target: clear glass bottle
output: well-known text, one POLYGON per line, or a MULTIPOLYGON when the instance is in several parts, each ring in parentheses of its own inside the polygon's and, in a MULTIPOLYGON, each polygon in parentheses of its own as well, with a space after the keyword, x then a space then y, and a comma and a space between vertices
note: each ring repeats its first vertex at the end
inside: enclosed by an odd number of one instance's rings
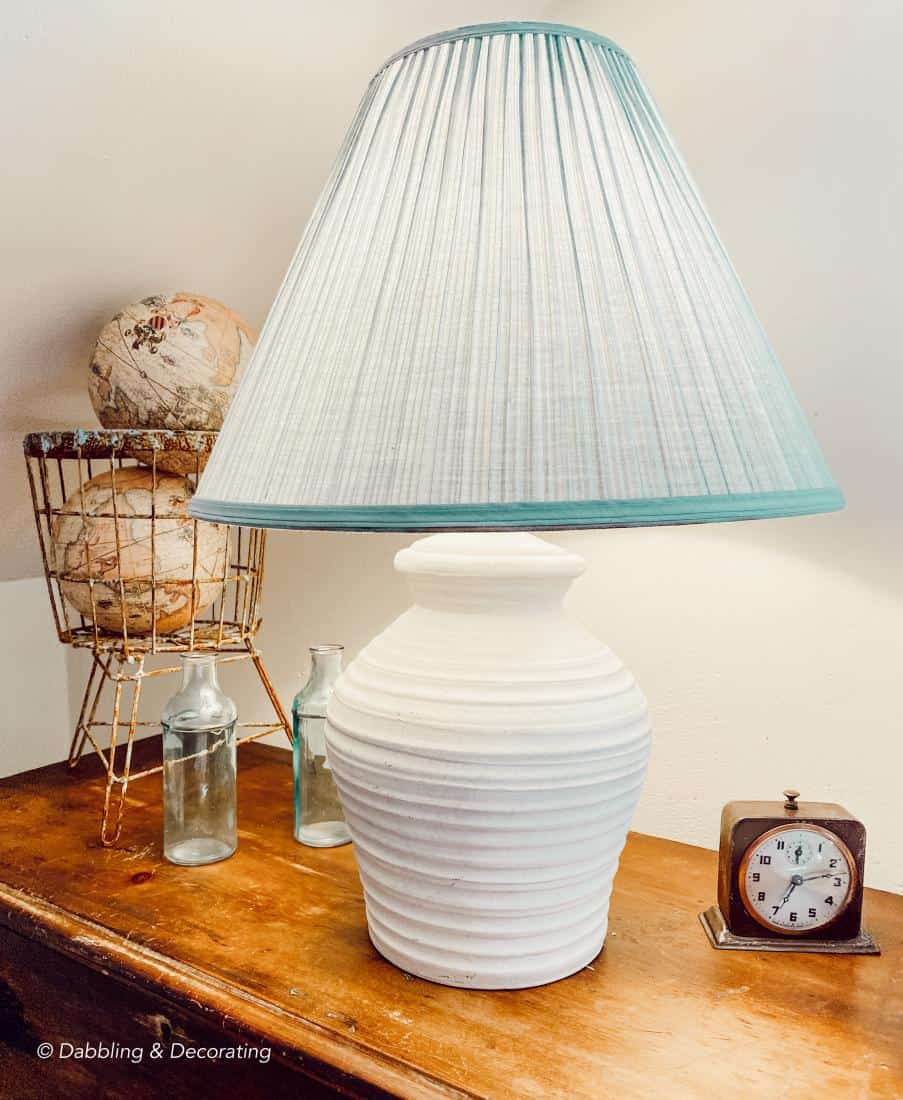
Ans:
POLYGON ((309 679, 293 701, 294 751, 295 839, 308 846, 331 847, 349 843, 351 838, 342 810, 327 754, 325 737, 326 707, 334 685, 341 671, 343 646, 334 644, 311 647, 311 669, 309 679))
POLYGON ((215 655, 203 653, 182 654, 182 684, 179 692, 169 700, 162 715, 163 747, 164 856, 173 863, 192 866, 216 862, 232 855, 237 847, 235 705, 222 691, 217 680, 215 655))

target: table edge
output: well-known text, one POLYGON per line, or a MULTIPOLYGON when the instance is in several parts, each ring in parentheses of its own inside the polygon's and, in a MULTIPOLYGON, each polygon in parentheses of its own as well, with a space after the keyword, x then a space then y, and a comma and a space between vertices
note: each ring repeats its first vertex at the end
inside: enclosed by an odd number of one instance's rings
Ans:
POLYGON ((476 1100, 481 1095, 462 1089, 353 1040, 334 1033, 319 1024, 248 991, 220 981, 193 966, 136 943, 94 921, 72 913, 47 900, 0 882, 0 923, 11 931, 126 984, 160 994, 188 1013, 214 1015, 257 1042, 299 1056, 303 1073, 347 1094, 356 1082, 364 1087, 358 1095, 373 1095, 375 1090, 405 1100, 476 1100), (245 1008, 240 1019, 235 1015, 236 1001, 245 1008))

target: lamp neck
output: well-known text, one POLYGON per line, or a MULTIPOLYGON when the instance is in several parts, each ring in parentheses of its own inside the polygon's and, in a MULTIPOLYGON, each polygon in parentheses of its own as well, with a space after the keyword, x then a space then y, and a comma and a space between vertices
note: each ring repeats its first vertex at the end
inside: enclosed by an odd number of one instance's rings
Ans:
POLYGON ((584 571, 585 564, 580 557, 533 535, 524 533, 459 533, 438 535, 420 540, 396 555, 395 570, 405 575, 417 605, 438 609, 463 612, 485 608, 488 604, 509 613, 535 612, 538 606, 560 605, 572 581, 584 571))

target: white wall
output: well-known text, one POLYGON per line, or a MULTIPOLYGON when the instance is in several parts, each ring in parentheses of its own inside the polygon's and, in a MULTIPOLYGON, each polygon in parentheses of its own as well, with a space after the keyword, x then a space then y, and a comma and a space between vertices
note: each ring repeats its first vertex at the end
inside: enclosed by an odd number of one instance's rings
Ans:
MULTIPOLYGON (((715 527, 561 535, 589 561, 572 601, 574 610, 631 665, 651 699, 658 740, 637 826, 652 832, 714 846, 720 804, 732 797, 773 797, 793 783, 808 796, 840 800, 870 825, 869 882, 903 890, 903 860, 895 829, 901 768, 900 643, 903 447, 898 421, 903 395, 898 316, 903 140, 894 114, 903 94, 898 52, 903 10, 894 0, 728 0, 632 0, 495 3, 490 0, 306 3, 289 0, 219 0, 50 3, 46 0, 6 11, 0 53, 0 195, 2 412, 0 416, 0 579, 36 576, 39 569, 17 446, 24 430, 94 423, 84 384, 91 344, 102 323, 127 300, 171 286, 212 294, 261 322, 369 75, 402 43, 447 26, 515 16, 581 24, 612 37, 630 52, 658 99, 850 503, 845 513, 828 517, 715 527)), ((405 606, 390 561, 403 536, 279 535, 272 537, 262 646, 284 698, 296 691, 306 645, 342 639, 352 652, 405 606)), ((0 664, 4 694, 22 681, 23 657, 0 664)), ((248 679, 235 677, 235 692, 249 712, 254 700, 248 679)), ((58 655, 47 632, 47 683, 58 655)), ((1 749, 5 767, 13 759, 11 726, 1 749)), ((70 660, 73 695, 81 667, 70 660)))
POLYGON ((0 651, 0 687, 3 721, 0 737, 0 776, 9 775, 66 757, 71 739, 70 703, 64 650, 59 646, 48 603, 44 578, 40 577, 0 583, 0 651))

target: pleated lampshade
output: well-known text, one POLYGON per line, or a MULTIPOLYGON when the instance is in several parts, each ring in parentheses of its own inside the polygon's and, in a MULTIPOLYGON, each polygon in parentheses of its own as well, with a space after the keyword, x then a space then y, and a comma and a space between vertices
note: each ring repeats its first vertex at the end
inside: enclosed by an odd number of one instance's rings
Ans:
POLYGON ((372 80, 282 286, 190 510, 200 518, 264 527, 426 530, 442 529, 595 527, 731 520, 829 511, 843 506, 840 494, 679 154, 630 59, 614 43, 587 31, 547 24, 508 23, 458 29, 417 42, 390 59, 372 80))

